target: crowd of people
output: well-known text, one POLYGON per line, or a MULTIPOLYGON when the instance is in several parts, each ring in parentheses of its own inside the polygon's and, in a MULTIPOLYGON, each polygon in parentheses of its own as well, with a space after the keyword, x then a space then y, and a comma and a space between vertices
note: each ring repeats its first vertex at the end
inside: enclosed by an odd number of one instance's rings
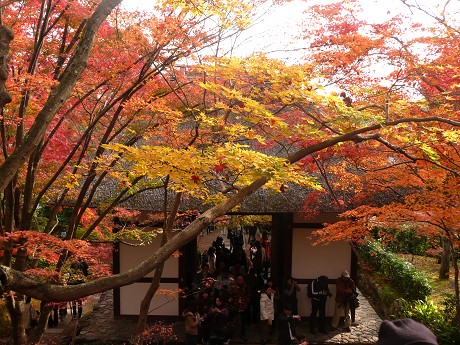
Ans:
MULTIPOLYGON (((192 286, 188 307, 183 313, 186 323, 186 344, 206 344, 215 345, 228 344, 231 338, 238 337, 245 342, 247 325, 257 325, 261 344, 270 343, 277 328, 278 344, 308 344, 305 336, 296 332, 295 324, 299 319, 297 294, 302 290, 294 278, 288 277, 280 290, 270 276, 270 243, 268 233, 263 232, 258 236, 249 234, 247 244, 242 229, 230 230, 228 236, 230 247, 226 247, 223 237, 218 236, 201 260, 201 270, 197 273, 192 286)), ((311 282, 308 287, 312 305, 312 311, 309 322, 311 334, 316 332, 316 323, 320 332, 327 333, 325 322, 325 308, 327 298, 332 296, 328 287, 328 277, 321 276, 311 282)), ((351 313, 350 303, 346 303, 346 296, 355 292, 355 285, 346 270, 337 281, 337 290, 335 312, 331 329, 337 328, 340 315, 345 312, 345 331, 350 331, 351 313)))
MULTIPOLYGON (((296 324, 299 320, 297 295, 301 290, 296 279, 288 277, 279 291, 270 274, 270 243, 268 233, 263 231, 258 237, 256 230, 247 233, 249 239, 246 244, 242 229, 230 230, 227 236, 230 245, 227 249, 222 237, 218 236, 201 260, 201 269, 196 275, 190 296, 188 307, 184 312, 186 336, 186 345, 204 344, 213 345, 229 344, 231 339, 235 336, 246 342, 246 325, 257 325, 261 345, 276 342, 272 338, 277 334, 276 344, 281 345, 307 345, 308 341, 306 336, 297 332, 296 324)), ((311 302, 311 313, 308 319, 310 333, 315 334, 316 330, 325 334, 338 328, 340 318, 344 315, 344 327, 340 329, 345 332, 351 332, 350 327, 355 320, 355 310, 359 305, 355 283, 345 269, 335 281, 336 293, 334 299, 334 313, 330 327, 326 326, 325 312, 327 299, 334 297, 329 289, 330 282, 328 277, 323 275, 312 280, 307 287, 307 296, 311 302)), ((380 327, 378 345, 397 344, 406 345, 415 340, 423 340, 427 344, 437 344, 436 337, 428 328, 410 319, 391 321, 384 321, 380 327)))
MULTIPOLYGON (((197 273, 191 288, 193 292, 188 308, 183 312, 186 322, 186 344, 195 344, 204 342, 211 344, 224 344, 237 333, 242 340, 246 340, 246 326, 253 323, 259 325, 261 295, 270 296, 266 299, 271 301, 274 313, 275 298, 279 300, 279 296, 269 275, 270 261, 270 245, 267 232, 262 232, 258 237, 256 231, 249 230, 246 237, 250 239, 246 242, 243 228, 228 230, 227 238, 229 243, 229 248, 225 245, 223 237, 218 236, 201 258, 201 270, 197 273), (266 288, 271 285, 273 289, 266 288)), ((266 333, 272 332, 271 328, 267 328, 266 333)))

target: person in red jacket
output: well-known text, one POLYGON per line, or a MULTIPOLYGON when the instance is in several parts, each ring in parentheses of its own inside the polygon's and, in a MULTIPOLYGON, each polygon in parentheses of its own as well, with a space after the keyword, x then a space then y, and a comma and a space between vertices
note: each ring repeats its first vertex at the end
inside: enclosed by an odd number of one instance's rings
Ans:
POLYGON ((237 326, 239 330, 240 334, 240 338, 244 341, 246 341, 246 326, 248 306, 250 302, 250 291, 248 286, 246 283, 243 275, 239 273, 236 276, 234 283, 231 285, 230 290, 232 302, 235 309, 237 326))
POLYGON ((344 270, 341 275, 336 281, 336 288, 335 307, 333 319, 331 324, 333 329, 337 329, 341 315, 344 314, 344 331, 349 332, 352 330, 350 329, 351 323, 351 317, 349 299, 353 294, 353 290, 355 289, 355 283, 351 278, 348 271, 344 270))

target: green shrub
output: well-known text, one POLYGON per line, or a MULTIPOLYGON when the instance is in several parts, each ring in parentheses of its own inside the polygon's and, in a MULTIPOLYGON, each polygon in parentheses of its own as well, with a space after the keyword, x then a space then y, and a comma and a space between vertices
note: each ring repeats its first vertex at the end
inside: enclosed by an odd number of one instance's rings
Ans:
POLYGON ((460 330, 455 321, 455 312, 452 312, 452 297, 450 296, 443 301, 444 308, 439 308, 433 303, 429 301, 406 301, 399 304, 399 309, 394 317, 398 318, 409 317, 422 323, 432 330, 437 337, 440 345, 451 345, 460 344, 460 330))
POLYGON ((382 248, 378 242, 369 242, 359 247, 359 251, 361 258, 379 274, 384 277, 389 284, 398 291, 403 298, 411 301, 418 300, 424 300, 431 294, 432 290, 427 278, 415 268, 412 264, 407 262, 382 248))
POLYGON ((378 292, 382 302, 385 306, 392 306, 392 305, 396 298, 398 298, 398 295, 396 295, 394 289, 387 285, 380 285, 379 288, 378 292))
POLYGON ((426 255, 427 251, 431 249, 432 245, 430 241, 427 237, 419 236, 415 229, 400 229, 391 231, 392 236, 395 240, 384 245, 389 250, 394 253, 408 253, 414 255, 426 255))

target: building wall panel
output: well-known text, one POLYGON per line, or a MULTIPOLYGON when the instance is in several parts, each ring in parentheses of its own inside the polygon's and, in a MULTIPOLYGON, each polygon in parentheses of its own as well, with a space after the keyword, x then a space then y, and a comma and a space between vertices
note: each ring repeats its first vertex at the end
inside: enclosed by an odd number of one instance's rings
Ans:
MULTIPOLYGON (((124 244, 120 244, 119 252, 120 258, 120 272, 125 272, 133 267, 137 265, 147 258, 153 253, 160 247, 161 240, 161 236, 159 234, 154 240, 151 244, 140 246, 132 246, 124 244)), ((172 255, 165 263, 162 278, 178 278, 179 262, 179 255, 172 255)), ((150 272, 146 277, 153 277, 154 272, 150 272)))
MULTIPOLYGON (((176 295, 162 293, 162 291, 178 291, 178 284, 172 283, 161 283, 160 285, 159 292, 156 293, 151 302, 148 315, 175 316, 179 315, 179 301, 176 295)), ((128 316, 131 315, 139 315, 139 310, 141 301, 148 289, 150 285, 149 283, 136 283, 120 288, 120 314, 128 316)))
MULTIPOLYGON (((313 240, 309 238, 314 229, 294 228, 292 236, 292 276, 300 280, 309 279, 313 279, 321 275, 325 275, 334 280, 338 277, 344 269, 350 270, 351 262, 351 247, 345 242, 335 242, 325 245, 313 245, 313 240)), ((306 289, 308 284, 299 284, 301 291, 297 294, 299 314, 302 316, 310 315, 311 309, 311 303, 307 296, 306 289)), ((327 300, 326 311, 326 316, 332 316, 334 311, 335 285, 330 283, 329 288, 334 296, 327 300)))

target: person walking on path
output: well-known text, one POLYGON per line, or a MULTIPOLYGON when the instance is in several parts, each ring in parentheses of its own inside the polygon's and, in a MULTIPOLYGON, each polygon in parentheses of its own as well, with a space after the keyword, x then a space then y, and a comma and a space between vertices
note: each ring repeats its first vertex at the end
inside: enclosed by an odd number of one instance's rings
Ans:
POLYGON ((308 285, 308 289, 307 294, 310 299, 311 297, 311 313, 309 322, 310 332, 315 335, 316 331, 315 329, 316 323, 316 316, 319 312, 318 326, 321 333, 327 334, 327 331, 325 327, 325 309, 326 305, 327 297, 331 297, 332 295, 328 287, 328 277, 323 275, 314 280, 308 285))
POLYGON ((341 315, 344 314, 344 331, 349 332, 352 330, 350 329, 351 323, 351 318, 349 298, 353 295, 353 292, 355 288, 355 284, 349 275, 348 271, 344 270, 341 275, 336 281, 336 288, 335 307, 333 319, 331 324, 334 331, 338 326, 341 315))
POLYGON ((28 336, 30 336, 32 329, 36 327, 38 323, 39 313, 36 309, 32 304, 31 301, 31 297, 27 297, 26 300, 25 306, 26 314, 26 325, 25 329, 28 336))

